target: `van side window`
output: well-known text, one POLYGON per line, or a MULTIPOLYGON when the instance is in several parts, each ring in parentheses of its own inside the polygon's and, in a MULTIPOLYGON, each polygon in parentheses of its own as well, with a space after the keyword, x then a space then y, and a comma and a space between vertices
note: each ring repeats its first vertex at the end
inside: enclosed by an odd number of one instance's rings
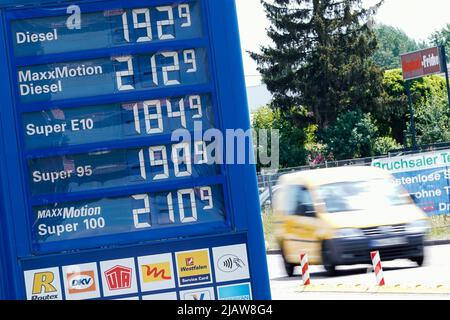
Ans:
POLYGON ((288 186, 285 191, 284 208, 284 212, 288 215, 294 215, 307 216, 309 217, 314 216, 314 209, 312 204, 312 200, 309 191, 305 187, 301 186, 288 186))
POLYGON ((287 186, 284 191, 285 193, 283 206, 284 206, 283 210, 286 215, 294 215, 296 212, 298 205, 298 201, 300 194, 300 188, 297 186, 287 186))

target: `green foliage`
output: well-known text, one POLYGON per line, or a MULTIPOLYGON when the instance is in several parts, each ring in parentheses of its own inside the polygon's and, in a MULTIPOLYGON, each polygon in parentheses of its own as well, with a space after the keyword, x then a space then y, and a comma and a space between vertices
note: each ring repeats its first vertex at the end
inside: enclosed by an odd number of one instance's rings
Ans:
POLYGON ((447 24, 447 26, 440 30, 433 33, 430 38, 430 42, 437 46, 445 46, 446 48, 447 58, 447 62, 450 62, 450 24, 447 24))
POLYGON ((279 118, 279 112, 273 110, 268 106, 266 106, 259 109, 254 113, 252 115, 252 122, 253 128, 258 129, 273 129, 275 121, 279 118))
POLYGON ((307 153, 307 163, 311 165, 323 164, 326 160, 333 160, 331 155, 328 153, 327 146, 319 141, 318 140, 319 130, 318 126, 314 124, 307 127, 305 130, 307 138, 305 144, 305 149, 307 153))
POLYGON ((273 40, 274 46, 261 48, 261 53, 251 53, 251 57, 258 63, 258 69, 263 76, 263 80, 273 95, 272 106, 285 112, 295 106, 305 106, 312 113, 315 123, 322 129, 334 122, 339 113, 358 105, 364 112, 378 109, 380 101, 382 74, 381 70, 371 58, 377 47, 376 37, 368 23, 371 11, 363 9, 360 0, 262 0, 266 13, 271 24, 267 35, 273 40))
POLYGON ((417 139, 419 145, 425 145, 442 142, 450 142, 450 111, 446 99, 442 98, 430 98, 426 103, 417 107, 415 112, 415 116, 417 139))
MULTIPOLYGON (((400 54, 424 48, 425 43, 417 43, 400 30, 386 25, 378 25, 375 30, 371 28, 371 10, 363 9, 359 0, 261 0, 271 25, 267 32, 274 45, 260 48, 260 53, 249 53, 258 64, 258 68, 273 98, 271 105, 260 110, 253 117, 254 128, 276 129, 280 131, 280 163, 282 167, 295 167, 308 163, 320 163, 326 160, 334 160, 380 155, 402 147, 410 120, 410 115, 405 86, 400 69, 391 69, 400 67, 400 54)), ((446 103, 445 80, 439 76, 431 76, 411 81, 411 90, 414 107, 416 111, 416 122, 419 143, 425 144, 450 140, 450 117, 446 103)), ((450 25, 434 34, 431 39, 435 44, 450 44, 450 25)))
POLYGON ((375 30, 376 38, 377 36, 378 47, 373 57, 374 61, 381 67, 388 70, 402 67, 401 66, 401 62, 400 55, 409 52, 418 50, 423 48, 427 45, 423 43, 418 43, 414 40, 408 37, 405 32, 400 29, 390 26, 381 24, 376 26, 375 30))
POLYGON ((281 110, 265 106, 253 114, 253 119, 252 123, 254 129, 272 129, 279 130, 280 140, 280 148, 279 152, 280 156, 280 164, 281 168, 286 168, 300 166, 306 164, 306 157, 305 142, 307 138, 304 128, 301 123, 307 124, 308 121, 305 112, 303 108, 292 108, 289 110, 281 112, 281 110), (300 126, 296 124, 300 122, 300 126))
POLYGON ((359 111, 348 111, 339 115, 335 123, 324 131, 323 140, 328 147, 328 151, 334 156, 335 160, 340 160, 373 156, 374 154, 374 147, 376 140, 378 137, 378 129, 373 117, 369 114, 364 114, 359 111))
POLYGON ((385 155, 389 152, 394 150, 398 150, 402 148, 402 145, 398 143, 391 137, 380 137, 375 140, 375 142, 373 148, 373 154, 376 156, 383 155, 385 155))
MULTIPOLYGON (((377 121, 381 136, 392 136, 398 143, 403 143, 405 139, 404 133, 410 120, 407 93, 406 95, 405 83, 402 76, 402 71, 399 69, 385 71, 382 86, 383 84, 382 107, 372 114, 377 121)), ((435 97, 440 99, 446 96, 445 80, 439 76, 431 76, 411 81, 411 93, 413 98, 413 102, 416 107, 427 104, 431 97, 435 97)))

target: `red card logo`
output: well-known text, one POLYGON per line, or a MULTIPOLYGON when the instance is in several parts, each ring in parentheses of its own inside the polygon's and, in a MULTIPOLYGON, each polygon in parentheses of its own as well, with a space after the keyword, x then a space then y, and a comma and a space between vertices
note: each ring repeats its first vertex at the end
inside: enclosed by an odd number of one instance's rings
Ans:
POLYGON ((186 263, 186 266, 192 266, 194 265, 194 261, 193 257, 189 257, 185 259, 186 263))
POLYGON ((121 266, 116 266, 104 272, 107 282, 108 286, 110 290, 118 290, 131 288, 132 270, 132 269, 127 267, 121 266))

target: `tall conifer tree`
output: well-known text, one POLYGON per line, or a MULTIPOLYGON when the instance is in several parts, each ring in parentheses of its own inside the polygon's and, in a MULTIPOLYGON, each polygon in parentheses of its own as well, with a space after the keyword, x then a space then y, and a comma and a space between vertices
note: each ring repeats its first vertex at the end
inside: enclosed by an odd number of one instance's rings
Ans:
POLYGON ((287 113, 294 108, 306 108, 320 128, 327 128, 335 119, 342 110, 357 109, 367 112, 377 108, 381 91, 382 71, 371 58, 377 47, 376 38, 372 29, 372 15, 382 2, 369 9, 362 8, 361 0, 261 0, 271 24, 267 32, 274 45, 261 48, 261 53, 249 53, 258 64, 258 68, 263 76, 263 81, 274 96, 272 107, 279 108, 287 113))

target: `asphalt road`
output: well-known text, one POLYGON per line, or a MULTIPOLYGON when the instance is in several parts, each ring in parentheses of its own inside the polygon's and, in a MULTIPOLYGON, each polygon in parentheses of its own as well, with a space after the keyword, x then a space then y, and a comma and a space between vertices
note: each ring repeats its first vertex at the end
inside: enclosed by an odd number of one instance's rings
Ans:
POLYGON ((424 266, 420 267, 408 260, 397 260, 389 262, 383 262, 383 266, 386 285, 390 287, 408 288, 408 293, 374 293, 370 291, 362 293, 357 290, 335 290, 334 288, 351 288, 357 285, 364 287, 376 288, 375 276, 370 265, 362 265, 339 267, 337 276, 331 278, 326 276, 322 266, 310 266, 311 283, 315 285, 321 285, 325 288, 333 288, 324 292, 301 292, 302 279, 300 275, 290 278, 285 274, 281 255, 268 255, 268 263, 271 282, 272 298, 276 300, 301 300, 322 299, 326 300, 343 299, 363 300, 372 299, 443 299, 450 300, 450 245, 436 246, 426 247, 426 258, 424 266), (449 288, 448 293, 428 293, 420 292, 420 288, 432 288, 440 286, 449 288), (417 285, 422 286, 415 289, 417 285))

